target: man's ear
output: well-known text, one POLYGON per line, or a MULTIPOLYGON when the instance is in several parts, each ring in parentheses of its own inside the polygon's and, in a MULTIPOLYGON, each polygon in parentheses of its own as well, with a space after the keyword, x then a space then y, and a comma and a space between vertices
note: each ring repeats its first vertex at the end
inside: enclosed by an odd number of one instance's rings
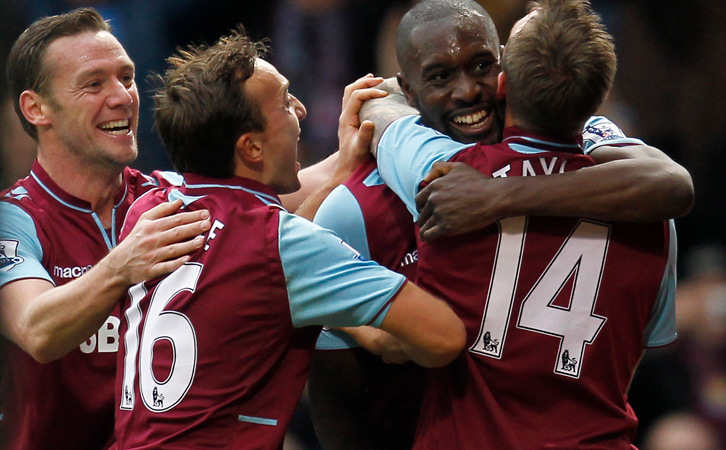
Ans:
POLYGON ((396 76, 399 86, 400 86, 409 106, 416 108, 418 108, 415 98, 410 89, 410 85, 403 73, 399 72, 396 76))
POLYGON ((240 160, 247 164, 254 164, 262 162, 263 158, 263 153, 262 142, 258 133, 254 132, 248 132, 241 135, 238 139, 235 146, 235 153, 240 160))
POLYGON ((20 94, 19 102, 20 110, 27 121, 33 125, 38 126, 45 126, 50 125, 51 121, 48 115, 52 110, 49 102, 36 92, 31 90, 25 90, 20 94))
POLYGON ((504 71, 501 71, 498 76, 497 81, 497 86, 496 97, 498 101, 502 101, 506 99, 506 77, 504 71))

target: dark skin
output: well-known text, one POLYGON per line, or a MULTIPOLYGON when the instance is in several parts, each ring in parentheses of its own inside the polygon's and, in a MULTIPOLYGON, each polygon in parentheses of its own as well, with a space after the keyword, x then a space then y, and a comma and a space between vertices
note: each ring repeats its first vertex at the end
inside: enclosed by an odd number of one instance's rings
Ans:
MULTIPOLYGON (((603 146, 596 149, 590 155, 598 165, 584 171, 536 178, 505 178, 493 180, 476 171, 448 163, 438 163, 425 181, 431 183, 417 195, 418 219, 422 240, 431 241, 443 235, 458 234, 481 228, 503 217, 521 215, 580 216, 605 220, 643 222, 664 220, 683 216, 690 211, 694 200, 693 183, 687 171, 658 149, 646 146, 632 146, 621 148, 603 146)), ((497 76, 501 70, 496 61, 498 42, 495 36, 486 37, 486 26, 473 20, 459 20, 450 17, 429 22, 412 30, 411 42, 397 79, 405 97, 392 95, 380 101, 381 107, 364 106, 361 118, 373 120, 376 125, 373 142, 373 149, 388 123, 403 115, 417 112, 405 108, 401 101, 418 109, 425 124, 462 142, 496 143, 499 139, 501 115, 493 113, 502 109, 489 106, 496 101, 497 76), (467 115, 472 124, 468 126, 460 124, 467 115), (486 113, 483 119, 476 112, 486 113)))
MULTIPOLYGON (((378 139, 389 123, 401 116, 420 113, 424 123, 463 142, 498 143, 503 119, 496 104, 497 77, 501 70, 497 62, 499 45, 496 38, 487 38, 486 26, 472 22, 457 22, 452 18, 435 21, 413 30, 415 47, 410 48, 398 78, 401 89, 396 90, 395 80, 388 80, 378 87, 390 93, 387 98, 366 103, 361 119, 372 119, 376 125, 372 148, 376 148, 378 139)), ((663 165, 671 167, 672 171, 665 170, 658 162, 643 158, 641 166, 634 166, 631 160, 614 161, 618 158, 633 158, 633 146, 617 153, 597 150, 600 163, 611 161, 618 163, 624 181, 616 187, 600 182, 597 189, 583 189, 573 194, 571 184, 563 183, 561 177, 571 174, 493 180, 464 164, 456 166, 444 162, 436 166, 427 181, 436 180, 418 194, 419 222, 425 240, 445 234, 459 233, 483 227, 521 207, 523 212, 510 215, 531 214, 539 206, 545 212, 555 204, 564 203, 566 214, 576 214, 577 203, 603 203, 604 216, 618 208, 610 204, 656 195, 644 194, 643 186, 634 186, 633 180, 642 176, 641 184, 651 189, 661 198, 678 199, 669 205, 652 202, 654 215, 670 214, 667 209, 679 203, 692 204, 692 187, 687 172, 668 159, 663 165), (541 189, 560 189, 552 192, 550 204, 540 203, 541 189), (552 185, 535 187, 543 179, 552 185), (662 193, 665 185, 677 193, 662 193), (435 179, 454 168, 448 175, 435 179), (685 197, 676 194, 685 190, 685 197)), ((316 429, 325 449, 368 448, 382 448, 373 430, 381 430, 380 422, 371 423, 365 415, 369 407, 362 380, 371 380, 383 364, 380 360, 365 366, 353 356, 362 357, 362 349, 342 351, 318 352, 310 379, 311 395, 316 413, 316 429)), ((367 349, 376 354, 384 353, 366 345, 363 338, 350 333, 367 349)), ((616 182, 611 172, 604 171, 605 181, 616 182)), ((400 429, 406 429, 406 416, 401 416, 400 429)), ((588 183, 577 179, 570 183, 588 183)), ((409 444, 395 448, 411 448, 409 444)))
POLYGON ((412 32, 411 39, 417 45, 410 47, 402 72, 398 76, 398 81, 409 104, 419 110, 425 124, 463 143, 481 142, 487 144, 498 142, 500 138, 501 118, 496 97, 497 77, 501 70, 499 64, 498 39, 481 32, 483 25, 474 18, 468 18, 458 21, 453 18, 443 18, 415 28, 412 32))

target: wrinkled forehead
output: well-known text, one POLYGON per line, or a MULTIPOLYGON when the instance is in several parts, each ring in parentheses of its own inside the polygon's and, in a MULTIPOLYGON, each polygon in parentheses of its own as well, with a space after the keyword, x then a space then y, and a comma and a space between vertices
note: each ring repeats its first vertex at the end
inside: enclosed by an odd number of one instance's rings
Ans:
POLYGON ((483 21, 476 17, 448 17, 425 22, 412 29, 410 37, 410 46, 406 60, 407 66, 404 70, 409 71, 416 71, 423 62, 438 58, 456 57, 464 53, 469 54, 491 53, 497 58, 499 51, 499 41, 495 31, 490 30, 483 21))

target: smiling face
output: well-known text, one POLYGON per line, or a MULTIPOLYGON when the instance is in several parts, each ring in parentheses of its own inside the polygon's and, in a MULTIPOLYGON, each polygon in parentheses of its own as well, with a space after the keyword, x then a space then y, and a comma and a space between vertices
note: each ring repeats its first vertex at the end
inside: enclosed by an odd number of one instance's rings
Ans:
POLYGON ((50 44, 44 56, 44 63, 49 73, 48 93, 44 97, 46 101, 48 126, 41 140, 41 146, 48 145, 56 146, 67 154, 82 158, 84 162, 104 167, 125 167, 137 157, 137 133, 139 110, 139 97, 134 79, 135 73, 134 65, 117 39, 110 32, 100 31, 59 38, 50 44))
POLYGON ((488 37, 485 28, 475 19, 448 17, 423 23, 411 31, 411 42, 402 76, 402 87, 410 103, 418 109, 425 124, 463 143, 482 142, 487 144, 499 141, 500 121, 496 99, 497 77, 500 71, 496 38, 488 37))
POLYGON ((265 128, 263 132, 259 133, 260 145, 262 149, 264 169, 261 181, 269 186, 280 195, 297 191, 301 187, 297 175, 300 165, 297 161, 297 149, 300 133, 299 121, 303 120, 306 116, 306 110, 303 104, 289 92, 289 81, 277 71, 273 65, 261 59, 257 59, 253 75, 245 83, 246 92, 259 104, 265 121, 265 128))

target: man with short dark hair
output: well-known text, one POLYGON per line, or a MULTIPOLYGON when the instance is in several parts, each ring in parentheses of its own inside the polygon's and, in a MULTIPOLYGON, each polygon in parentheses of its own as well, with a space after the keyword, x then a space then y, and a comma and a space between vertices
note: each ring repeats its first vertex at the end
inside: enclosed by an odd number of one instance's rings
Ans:
MULTIPOLYGON (((184 171, 184 187, 154 190, 137 201, 131 209, 124 230, 134 224, 139 214, 156 205, 180 199, 188 210, 209 209, 213 224, 203 247, 189 261, 171 275, 134 286, 126 303, 126 319, 122 325, 124 344, 118 369, 116 435, 120 448, 178 448, 279 449, 303 389, 320 325, 378 327, 400 339, 403 353, 421 365, 436 367, 449 363, 461 350, 464 338, 463 325, 448 306, 398 275, 365 259, 331 232, 283 210, 278 196, 299 189, 297 154, 299 123, 307 115, 304 107, 289 91, 289 83, 272 65, 261 58, 262 48, 239 30, 208 47, 189 47, 170 59, 162 88, 156 94, 156 121, 174 166, 184 171), (210 157, 218 162, 211 168, 206 161, 210 157)), ((341 149, 368 131, 358 128, 358 109, 363 100, 381 95, 379 90, 366 88, 380 82, 365 76, 345 89, 341 129, 341 149)), ((357 144, 367 152, 367 138, 357 144)))
POLYGON ((138 93, 134 79, 134 65, 101 16, 94 9, 78 9, 62 15, 43 18, 31 24, 13 45, 7 68, 16 111, 26 131, 38 142, 38 156, 28 177, 18 181, 0 196, 0 245, 4 245, 4 256, 0 258, 0 332, 8 339, 2 341, 5 363, 3 408, 0 412, 0 446, 7 450, 63 449, 70 450, 102 450, 113 443, 113 388, 120 316, 117 302, 131 285, 172 271, 189 259, 186 255, 204 244, 194 237, 209 229, 208 214, 201 211, 169 217, 182 203, 165 205, 146 214, 123 244, 116 244, 126 210, 139 195, 160 183, 167 183, 159 173, 149 177, 127 167, 137 156, 138 93))

